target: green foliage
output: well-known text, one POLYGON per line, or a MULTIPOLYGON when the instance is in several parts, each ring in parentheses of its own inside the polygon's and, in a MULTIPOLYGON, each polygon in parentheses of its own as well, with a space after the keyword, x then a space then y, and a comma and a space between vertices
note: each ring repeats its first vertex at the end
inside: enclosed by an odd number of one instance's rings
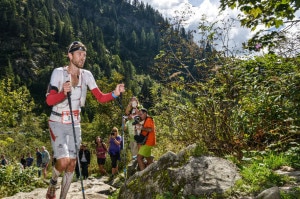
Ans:
POLYGON ((278 27, 283 24, 283 20, 287 19, 290 20, 294 20, 296 11, 300 9, 300 4, 294 2, 298 2, 294 0, 276 1, 269 1, 259 0, 254 3, 250 0, 240 0, 236 1, 232 0, 221 0, 221 9, 224 10, 228 7, 232 9, 237 8, 241 10, 244 15, 240 15, 242 24, 249 28, 255 29, 259 24, 265 24, 268 28, 272 26, 278 27))
POLYGON ((286 155, 286 153, 282 153, 268 152, 270 153, 253 151, 251 152, 246 152, 244 160, 240 165, 242 179, 237 182, 235 186, 234 190, 238 192, 249 193, 258 193, 268 188, 275 186, 281 186, 287 183, 293 181, 289 177, 280 175, 274 172, 274 170, 278 169, 282 166, 287 166, 291 165, 293 161, 291 157, 286 155))
POLYGON ((206 145, 204 144, 206 143, 198 143, 193 153, 192 152, 192 156, 199 157, 205 155, 207 155, 209 153, 206 145))
POLYGON ((108 199, 117 199, 119 194, 120 189, 116 190, 111 196, 108 196, 108 199))
POLYGON ((283 191, 280 192, 280 195, 282 199, 292 199, 299 198, 300 192, 300 188, 298 187, 293 188, 292 191, 291 189, 289 193, 287 193, 283 191))
POLYGON ((13 84, 11 79, 4 79, 0 81, 0 119, 0 129, 5 129, 9 127, 15 127, 18 125, 22 124, 27 115, 31 114, 31 112, 35 105, 33 100, 32 99, 28 89, 24 86, 14 89, 13 84))
POLYGON ((25 169, 21 169, 20 164, 11 164, 5 167, 0 167, 0 196, 1 198, 7 196, 13 195, 20 192, 28 192, 38 187, 44 187, 44 189, 47 185, 39 178, 37 178, 38 169, 34 167, 27 168, 25 169))
MULTIPOLYGON (((164 138, 171 137, 178 141, 180 146, 184 146, 194 143, 205 143, 209 151, 219 154, 235 154, 238 159, 243 157, 242 149, 263 149, 267 146, 273 143, 281 143, 281 147, 285 146, 297 139, 297 130, 299 126, 299 115, 298 108, 299 104, 297 100, 299 93, 295 87, 298 83, 299 69, 297 65, 299 59, 285 59, 272 55, 244 61, 240 60, 222 59, 223 65, 219 67, 207 82, 189 84, 174 80, 167 85, 168 89, 158 89, 154 90, 154 101, 158 101, 153 109, 154 113, 161 116, 155 118, 156 123, 159 127, 158 132, 159 140, 164 140, 164 138)), ((167 146, 165 150, 170 148, 167 143, 167 146)))
POLYGON ((178 199, 183 197, 182 194, 183 193, 181 193, 174 195, 174 193, 166 192, 168 193, 165 193, 161 195, 156 195, 155 199, 174 199, 172 198, 177 199, 178 197, 178 199))
MULTIPOLYGON (((288 146, 285 146, 285 150, 279 150, 279 151, 283 151, 285 157, 290 159, 290 166, 292 166, 294 168, 300 168, 300 159, 299 155, 300 151, 300 144, 296 142, 290 142, 288 146)), ((279 146, 274 146, 275 150, 278 151, 277 148, 278 150, 279 146)), ((270 149, 271 151, 273 147, 270 147, 270 149)))

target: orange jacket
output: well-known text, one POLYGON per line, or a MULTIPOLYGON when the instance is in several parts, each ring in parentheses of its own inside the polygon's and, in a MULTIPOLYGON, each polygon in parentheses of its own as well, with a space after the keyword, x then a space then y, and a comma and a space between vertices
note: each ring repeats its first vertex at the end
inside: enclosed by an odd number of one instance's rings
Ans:
MULTIPOLYGON (((155 126, 153 118, 147 116, 147 118, 145 120, 143 127, 146 128, 151 128, 152 130, 150 133, 149 131, 148 137, 146 141, 145 145, 151 146, 155 146, 156 144, 156 139, 155 126)), ((141 133, 146 137, 148 132, 144 131, 141 131, 141 133)))

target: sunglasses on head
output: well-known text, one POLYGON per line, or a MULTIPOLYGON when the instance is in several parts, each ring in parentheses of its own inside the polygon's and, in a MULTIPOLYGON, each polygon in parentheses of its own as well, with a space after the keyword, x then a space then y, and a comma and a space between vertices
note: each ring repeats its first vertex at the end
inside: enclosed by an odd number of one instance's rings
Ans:
POLYGON ((83 43, 82 43, 78 41, 74 41, 70 46, 68 52, 69 53, 71 53, 78 50, 85 51, 87 50, 83 43))

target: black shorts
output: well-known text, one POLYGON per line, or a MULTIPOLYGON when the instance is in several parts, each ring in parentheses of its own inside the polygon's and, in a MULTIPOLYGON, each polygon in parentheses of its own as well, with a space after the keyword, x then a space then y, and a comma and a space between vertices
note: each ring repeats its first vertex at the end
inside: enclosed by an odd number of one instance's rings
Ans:
POLYGON ((45 168, 49 165, 47 163, 42 163, 42 168, 45 168))
POLYGON ((106 160, 106 158, 97 158, 97 161, 98 165, 104 165, 106 160))
POLYGON ((114 154, 110 154, 112 168, 116 168, 117 166, 117 161, 120 160, 120 153, 116 153, 113 155, 114 154))

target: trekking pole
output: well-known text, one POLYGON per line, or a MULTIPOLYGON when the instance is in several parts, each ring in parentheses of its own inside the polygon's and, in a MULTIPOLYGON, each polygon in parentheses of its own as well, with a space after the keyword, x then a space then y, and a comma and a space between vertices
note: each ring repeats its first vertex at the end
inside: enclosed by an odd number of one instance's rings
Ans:
POLYGON ((123 143, 124 157, 124 164, 125 162, 124 167, 124 173, 125 183, 126 181, 127 175, 127 171, 126 166, 127 168, 126 161, 126 155, 125 140, 124 128, 125 124, 125 118, 122 114, 122 135, 123 139, 122 137, 123 140, 122 145, 123 143))
MULTIPOLYGON (((127 171, 126 167, 127 169, 126 155, 125 140, 125 133, 124 129, 125 125, 125 116, 124 118, 122 113, 123 112, 121 112, 122 120, 122 135, 123 143, 122 141, 124 153, 124 174, 125 182, 126 182, 127 175, 127 171)), ((122 111, 123 111, 122 100, 122 93, 120 93, 120 105, 121 111, 122 111)))
MULTIPOLYGON (((126 187, 127 170, 126 154, 125 141, 124 127, 126 125, 124 124, 125 122, 125 118, 122 113, 122 112, 121 112, 122 124, 122 137, 123 141, 122 143, 123 147, 122 145, 124 152, 124 168, 123 172, 124 171, 125 187, 126 187)), ((119 105, 121 110, 122 111, 123 111, 122 98, 122 92, 121 92, 119 97, 118 102, 119 105)))
POLYGON ((79 170, 80 180, 81 180, 81 184, 83 199, 85 199, 85 196, 84 189, 82 176, 80 168, 80 162, 78 152, 77 142, 75 130, 74 120, 72 110, 71 100, 70 93, 71 92, 67 92, 67 96, 70 110, 72 125, 74 139, 75 145, 76 154, 77 158, 77 162, 79 170))

